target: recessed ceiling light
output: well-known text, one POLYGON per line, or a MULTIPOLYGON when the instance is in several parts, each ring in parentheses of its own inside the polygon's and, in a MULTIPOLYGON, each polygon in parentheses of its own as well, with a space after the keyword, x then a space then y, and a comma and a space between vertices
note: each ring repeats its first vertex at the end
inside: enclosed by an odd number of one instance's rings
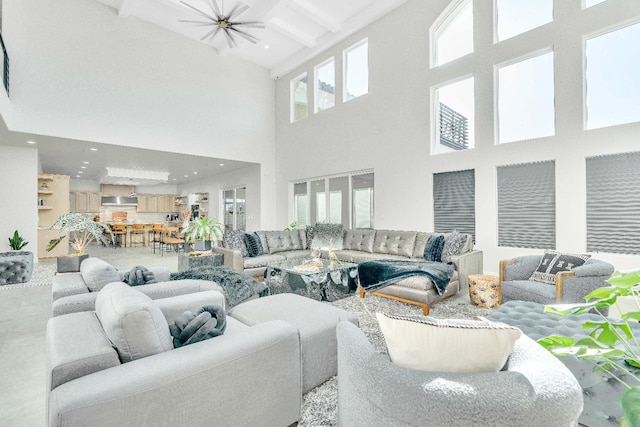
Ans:
POLYGON ((188 178, 188 175, 184 175, 185 178, 188 178))
POLYGON ((90 162, 88 161, 83 161, 83 164, 88 165, 86 164, 90 164, 90 162))
POLYGON ((196 171, 194 171, 193 174, 196 175, 199 173, 196 171))
POLYGON ((84 172, 82 171, 78 171, 78 174, 82 174, 84 172))
POLYGON ((269 45, 264 45, 265 50, 266 49, 269 49, 270 48, 269 45))
POLYGON ((36 144, 36 142, 34 141, 27 141, 27 144, 36 144))
POLYGON ((99 150, 96 148, 90 148, 90 151, 94 151, 94 152, 99 150))
POLYGON ((82 169, 86 169, 88 167, 86 166, 81 166, 82 169))
POLYGON ((79 175, 74 176, 77 178, 78 178, 82 177, 79 175))
POLYGON ((175 181, 178 179, 174 178, 171 180, 175 181))
POLYGON ((223 166, 224 166, 224 163, 221 163, 218 165, 223 166))

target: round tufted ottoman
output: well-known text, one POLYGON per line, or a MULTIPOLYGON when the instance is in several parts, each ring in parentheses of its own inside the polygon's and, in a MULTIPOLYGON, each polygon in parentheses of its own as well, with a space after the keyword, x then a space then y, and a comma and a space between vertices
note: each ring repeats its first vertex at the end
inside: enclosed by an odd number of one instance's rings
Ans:
MULTIPOLYGON (((572 372, 583 389, 584 409, 578 421, 583 425, 592 427, 619 426, 619 419, 622 415, 621 400, 622 395, 627 389, 618 382, 603 372, 594 372, 592 363, 572 356, 558 357, 572 372)), ((524 334, 535 340, 551 335, 561 335, 579 339, 587 336, 582 328, 582 323, 586 320, 602 321, 601 316, 594 314, 587 314, 571 316, 563 316, 550 313, 543 313, 544 305, 535 302, 515 301, 508 301, 499 308, 486 316, 490 320, 502 322, 520 328, 524 334)), ((640 332, 640 324, 636 324, 632 327, 637 337, 640 332)), ((634 375, 640 375, 640 369, 628 368, 635 371, 634 375)), ((625 380, 626 375, 620 375, 621 379, 625 380)))
POLYGON ((481 308, 498 308, 502 302, 502 289, 497 276, 476 274, 472 274, 468 276, 469 288, 469 294, 471 302, 481 308))
POLYGON ((15 251, 13 252, 0 253, 0 285, 22 283, 26 283, 31 279, 33 268, 33 253, 24 251, 15 251))

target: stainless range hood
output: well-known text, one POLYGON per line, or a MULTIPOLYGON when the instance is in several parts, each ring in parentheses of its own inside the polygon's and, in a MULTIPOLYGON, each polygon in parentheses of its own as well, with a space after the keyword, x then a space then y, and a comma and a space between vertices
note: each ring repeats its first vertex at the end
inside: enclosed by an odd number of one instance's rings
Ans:
POLYGON ((138 202, 138 198, 134 196, 134 197, 128 196, 130 197, 118 196, 103 196, 101 199, 101 204, 104 206, 137 206, 138 202))

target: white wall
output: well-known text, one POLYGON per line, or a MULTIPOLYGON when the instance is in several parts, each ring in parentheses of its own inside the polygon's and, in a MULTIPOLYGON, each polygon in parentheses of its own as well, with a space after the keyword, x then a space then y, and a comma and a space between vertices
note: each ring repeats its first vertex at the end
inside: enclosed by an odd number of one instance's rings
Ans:
MULTIPOLYGON (((0 169, 0 183, 10 183, 10 185, 0 185, 0 200, 2 200, 2 207, 0 211, 0 252, 9 251, 8 238, 13 235, 14 230, 18 230, 21 236, 30 243, 22 250, 37 253, 38 244, 37 239, 38 214, 37 207, 37 149, 13 147, 0 145, 0 159, 9 159, 2 162, 0 169)), ((37 263, 37 256, 33 260, 37 263)))
MULTIPOLYGON (((0 110, 10 130, 106 143, 261 163, 264 171, 273 176, 275 135, 274 124, 274 83, 266 69, 230 56, 221 57, 205 45, 133 17, 119 18, 116 10, 96 1, 77 0, 5 2, 3 12, 3 34, 11 54, 11 111, 5 112, 0 101, 0 110)), ((271 199, 275 191, 273 185, 265 185, 259 190, 271 199)), ((273 221, 273 212, 262 213, 264 221, 273 221)))
MULTIPOLYGON (((588 131, 583 130, 582 39, 584 34, 632 20, 640 21, 640 2, 611 0, 584 12, 580 12, 581 0, 555 0, 555 22, 494 46, 491 25, 493 21, 492 1, 476 1, 474 5, 476 44, 475 53, 433 70, 429 69, 429 28, 448 4, 449 0, 428 1, 409 0, 406 4, 278 81, 276 85, 276 104, 277 217, 280 227, 290 222, 289 181, 371 168, 375 171, 375 228, 433 230, 432 173, 474 169, 476 182, 476 212, 477 248, 484 251, 485 272, 497 272, 499 260, 523 254, 538 253, 542 250, 497 247, 496 166, 547 160, 556 161, 557 250, 586 252, 585 157, 639 150, 640 123, 588 131), (556 135, 548 138, 498 145, 494 144, 494 64, 551 46, 555 53, 555 75, 556 135), (465 152, 430 155, 430 91, 433 86, 471 73, 475 76, 476 148, 465 152), (312 82, 313 67, 335 54, 337 75, 336 107, 289 124, 289 81, 306 70, 312 82), (365 38, 369 38, 369 94, 347 103, 341 101, 342 50, 365 38)), ((595 257, 612 262, 619 269, 640 268, 640 256, 598 253, 595 257)), ((310 93, 309 111, 313 111, 313 94, 310 93)))
POLYGON ((246 205, 247 225, 246 230, 250 231, 264 229, 272 229, 270 223, 262 222, 260 213, 268 209, 261 209, 262 203, 267 203, 272 206, 275 204, 269 200, 263 202, 263 195, 261 192, 261 170, 259 164, 209 178, 178 186, 179 193, 185 195, 197 192, 209 192, 209 217, 216 217, 219 222, 223 222, 223 214, 221 204, 222 191, 228 189, 244 186, 246 186, 246 205))

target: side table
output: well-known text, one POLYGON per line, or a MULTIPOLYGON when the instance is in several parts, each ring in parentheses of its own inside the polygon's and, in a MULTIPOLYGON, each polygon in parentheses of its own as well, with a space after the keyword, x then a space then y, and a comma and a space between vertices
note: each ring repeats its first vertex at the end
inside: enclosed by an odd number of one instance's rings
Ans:
POLYGON ((472 274, 468 276, 469 290, 469 294, 471 302, 481 308, 498 308, 502 303, 502 292, 501 285, 497 276, 478 274, 472 274))
POLYGON ((194 256, 189 256, 188 253, 179 253, 178 256, 178 271, 181 272, 201 267, 215 267, 223 265, 223 254, 213 253, 204 255, 194 256))

